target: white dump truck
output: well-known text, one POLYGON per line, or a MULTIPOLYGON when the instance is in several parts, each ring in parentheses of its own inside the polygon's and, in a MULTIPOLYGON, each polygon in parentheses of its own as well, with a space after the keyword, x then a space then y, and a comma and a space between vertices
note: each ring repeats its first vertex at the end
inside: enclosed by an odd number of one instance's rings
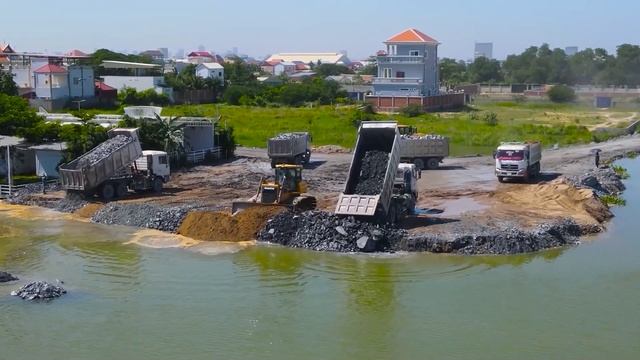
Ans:
POLYGON ((267 145, 267 150, 271 163, 272 168, 275 168, 279 164, 305 164, 309 162, 311 154, 310 144, 311 142, 311 137, 309 133, 305 132, 293 132, 291 133, 282 133, 269 139, 267 145))
POLYGON ((386 121, 372 121, 370 122, 362 122, 358 131, 357 140, 344 190, 339 196, 335 214, 340 215, 348 215, 380 222, 394 223, 400 221, 404 216, 414 213, 417 197, 416 180, 419 173, 414 164, 404 164, 400 167, 399 135, 396 122, 386 121), (377 164, 366 163, 367 154, 372 152, 379 153, 384 153, 383 161, 377 164), (364 193, 360 191, 362 182, 372 180, 376 185, 367 189, 376 191, 364 193), (375 165, 376 169, 366 168, 371 165, 375 165))
POLYGON ((161 192, 165 182, 169 180, 170 174, 169 160, 166 152, 150 150, 143 151, 138 138, 137 129, 120 128, 108 131, 109 139, 69 163, 62 164, 59 169, 61 186, 72 196, 90 197, 97 195, 105 201, 126 196, 130 190, 137 191, 148 191, 161 192))
POLYGON ((505 142, 500 145, 494 153, 495 163, 495 173, 499 181, 502 182, 507 178, 520 178, 526 181, 539 175, 541 170, 541 144, 538 142, 505 142))
POLYGON ((415 164, 418 170, 427 169, 437 169, 445 157, 449 156, 449 139, 443 136, 431 134, 425 135, 418 135, 414 126, 399 126, 400 138, 400 145, 401 161, 415 164))

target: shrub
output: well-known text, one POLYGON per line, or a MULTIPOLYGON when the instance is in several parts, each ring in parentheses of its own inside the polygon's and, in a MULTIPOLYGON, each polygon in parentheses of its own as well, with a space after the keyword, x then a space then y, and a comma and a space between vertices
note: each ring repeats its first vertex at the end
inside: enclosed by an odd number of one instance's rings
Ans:
POLYGON ((628 179, 630 175, 629 174, 626 168, 623 167, 619 165, 612 165, 611 167, 618 176, 622 179, 628 179))
POLYGON ((425 113, 424 110, 421 105, 415 104, 411 104, 407 106, 401 109, 400 108, 400 113, 405 116, 410 117, 415 117, 425 113))
POLYGON ((118 92, 118 99, 121 105, 148 105, 165 106, 169 104, 169 98, 167 95, 158 93, 153 89, 149 89, 139 92, 133 88, 124 88, 118 92))
POLYGON ((499 123, 498 122, 497 114, 493 112, 488 112, 490 113, 486 113, 483 118, 484 123, 489 126, 495 126, 499 123))
POLYGON ((572 88, 564 85, 556 85, 547 92, 548 97, 552 102, 559 103, 564 103, 574 101, 576 97, 575 92, 572 88))
POLYGON ((600 200, 607 205, 612 206, 625 206, 627 201, 623 199, 618 196, 614 195, 604 195, 600 197, 600 200))

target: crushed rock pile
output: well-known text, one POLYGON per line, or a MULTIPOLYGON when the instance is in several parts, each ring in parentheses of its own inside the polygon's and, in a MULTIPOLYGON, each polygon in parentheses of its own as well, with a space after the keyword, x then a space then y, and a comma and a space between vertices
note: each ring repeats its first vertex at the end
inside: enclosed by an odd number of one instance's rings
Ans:
POLYGON ((341 217, 320 211, 310 211, 297 214, 289 212, 282 213, 267 222, 266 226, 258 235, 258 241, 274 243, 296 248, 304 248, 319 251, 352 252, 364 251, 368 252, 389 250, 391 244, 398 242, 406 233, 402 230, 356 220, 352 217, 341 217))
POLYGON ((11 295, 20 297, 25 300, 47 300, 56 298, 61 296, 67 293, 67 291, 61 287, 42 281, 38 281, 36 282, 32 282, 15 291, 11 291, 11 295))
POLYGON ((406 135, 401 135, 402 140, 403 139, 418 140, 416 139, 431 140, 446 140, 447 138, 441 135, 431 134, 422 135, 412 134, 404 134, 406 135))
POLYGON ((577 187, 592 189, 598 196, 607 195, 616 195, 625 190, 625 186, 622 182, 621 179, 611 167, 604 167, 592 170, 584 174, 578 176, 574 176, 566 178, 567 182, 577 187))
POLYGON ((73 164, 72 168, 78 169, 88 165, 92 165, 109 156, 117 150, 126 144, 130 143, 133 139, 130 137, 123 135, 117 135, 105 141, 100 144, 84 155, 77 159, 77 162, 71 163, 73 164))
POLYGON ((185 217, 191 206, 178 206, 168 207, 137 203, 109 203, 96 212, 90 220, 93 222, 110 225, 114 224, 140 227, 154 229, 169 232, 176 232, 185 217))
POLYGON ((198 240, 209 241, 219 241, 232 242, 254 240, 257 234, 265 225, 269 219, 286 210, 284 207, 253 207, 241 211, 234 215, 224 212, 202 211, 193 211, 188 213, 176 233, 198 240))
POLYGON ((467 229, 446 235, 432 234, 419 234, 408 237, 392 245, 392 250, 405 251, 427 251, 437 253, 453 253, 465 255, 490 254, 514 254, 534 252, 547 249, 576 244, 579 240, 579 236, 587 234, 600 232, 602 228, 596 225, 579 225, 573 219, 565 218, 553 222, 541 224, 530 230, 524 230, 516 225, 499 227, 479 226, 473 233, 467 229))
POLYGON ((0 283, 13 281, 18 280, 18 278, 7 272, 1 271, 0 272, 0 283))
POLYGON ((376 195, 381 192, 386 172, 389 159, 389 155, 387 152, 376 150, 370 150, 365 153, 362 159, 360 169, 361 169, 355 189, 355 194, 362 195, 376 195))
POLYGON ((271 138, 271 140, 287 140, 295 138, 304 136, 304 134, 298 133, 281 133, 271 138))

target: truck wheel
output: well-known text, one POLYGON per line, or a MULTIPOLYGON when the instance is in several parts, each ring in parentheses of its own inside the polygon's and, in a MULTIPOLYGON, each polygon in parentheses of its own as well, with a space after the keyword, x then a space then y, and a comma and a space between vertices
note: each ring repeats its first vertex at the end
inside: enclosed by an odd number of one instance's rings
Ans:
POLYGON ((115 190, 113 184, 111 183, 107 183, 102 186, 102 187, 100 191, 100 195, 102 199, 106 202, 107 202, 113 199, 115 194, 115 190))
POLYGON ((307 151, 304 156, 303 160, 304 164, 308 164, 310 162, 310 158, 311 154, 310 151, 307 151))
POLYGON ((502 183, 504 182, 504 177, 500 176, 497 177, 499 182, 502 183))
POLYGON ((424 169, 424 163, 422 159, 414 159, 413 163, 419 171, 424 169))
POLYGON ((153 180, 152 191, 156 193, 161 193, 163 189, 163 183, 162 179, 158 178, 156 178, 153 180))
POLYGON ((437 158, 429 158, 427 161, 427 168, 433 170, 438 168, 439 166, 439 162, 437 158))
POLYGON ((276 161, 275 160, 271 160, 271 168, 275 169, 277 164, 276 165, 276 161))
POLYGON ((128 194, 128 190, 127 186, 123 183, 119 183, 116 187, 115 190, 115 194, 116 198, 120 198, 124 197, 128 194))

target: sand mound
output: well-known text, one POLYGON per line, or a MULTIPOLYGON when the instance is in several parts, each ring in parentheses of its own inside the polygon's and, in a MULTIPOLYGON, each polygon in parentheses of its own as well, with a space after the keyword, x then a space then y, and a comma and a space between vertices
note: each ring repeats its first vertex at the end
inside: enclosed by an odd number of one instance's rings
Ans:
POLYGON ((89 203, 75 211, 74 214, 78 216, 83 218, 90 219, 96 212, 104 207, 104 204, 96 203, 89 203))
POLYGON ((578 222, 584 224, 595 224, 611 218, 612 214, 606 205, 597 199, 592 190, 588 189, 579 189, 572 185, 559 181, 549 183, 529 185, 525 188, 518 186, 494 193, 491 197, 503 203, 514 206, 513 210, 514 214, 527 214, 534 218, 539 217, 547 218, 572 217, 578 222))
POLYGON ((222 241, 233 242, 246 241, 255 239, 257 234, 265 225, 268 219, 287 209, 280 207, 253 207, 240 212, 233 216, 227 213, 221 212, 196 211, 188 213, 178 230, 177 233, 194 239, 206 241, 222 241))

